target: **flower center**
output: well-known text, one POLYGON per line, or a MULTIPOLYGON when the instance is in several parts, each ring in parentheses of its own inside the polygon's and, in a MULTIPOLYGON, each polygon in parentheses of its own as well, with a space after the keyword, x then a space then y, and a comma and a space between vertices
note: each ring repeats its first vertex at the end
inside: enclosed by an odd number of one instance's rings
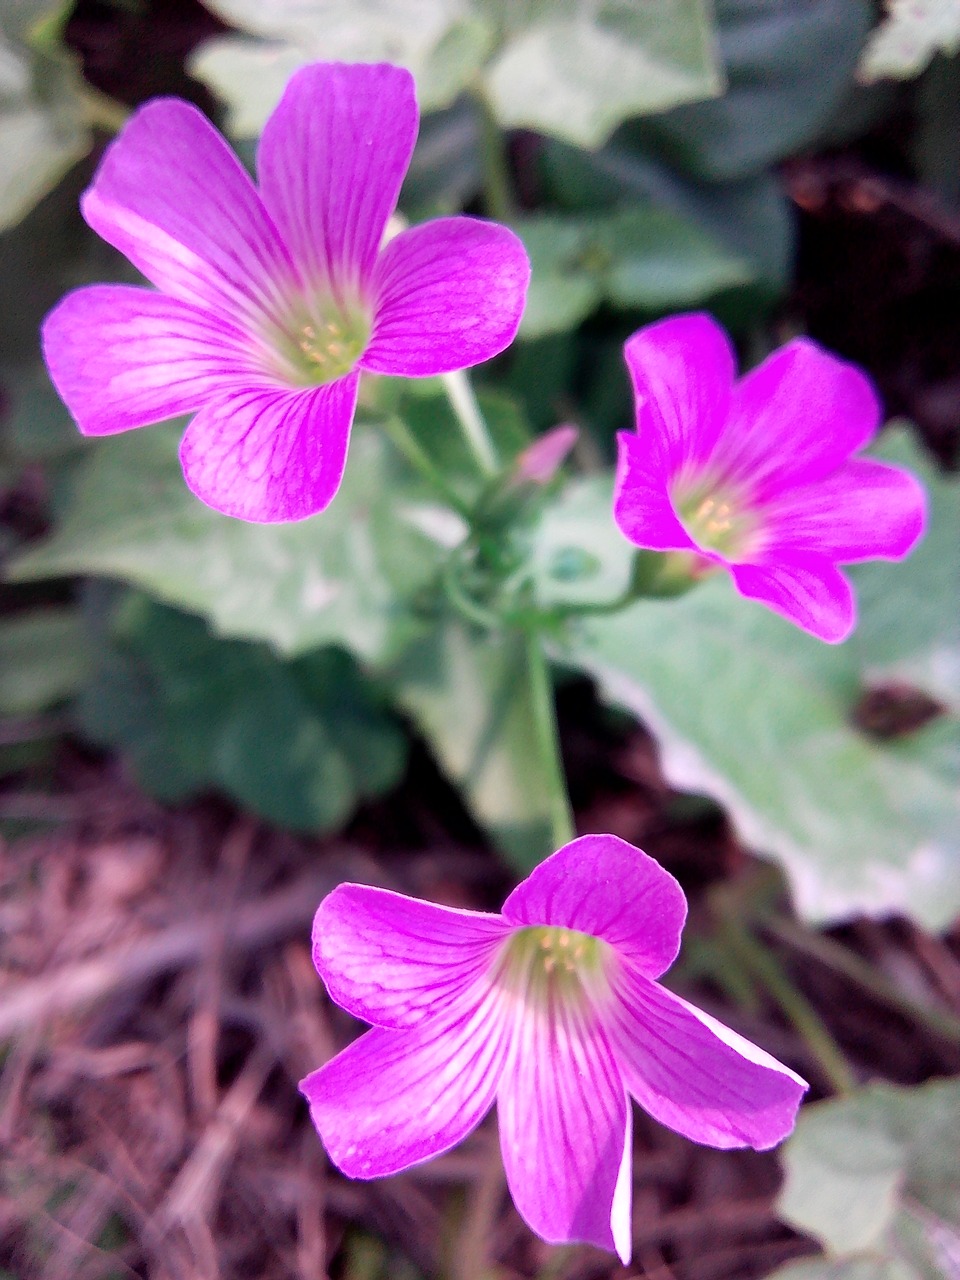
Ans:
POLYGON ((583 992, 584 981, 602 975, 610 948, 602 939, 574 930, 556 926, 533 926, 520 929, 510 938, 503 975, 506 983, 520 988, 527 999, 548 999, 553 995, 571 996, 583 992))
POLYGON ((360 308, 345 310, 333 303, 300 304, 290 316, 275 347, 281 359, 283 377, 297 386, 317 386, 331 382, 351 371, 368 344, 371 328, 370 321, 360 308))
POLYGON ((673 494, 674 507, 686 531, 699 547, 711 550, 730 560, 740 559, 750 550, 755 549, 759 527, 759 520, 748 504, 743 493, 729 486, 702 483, 673 494))

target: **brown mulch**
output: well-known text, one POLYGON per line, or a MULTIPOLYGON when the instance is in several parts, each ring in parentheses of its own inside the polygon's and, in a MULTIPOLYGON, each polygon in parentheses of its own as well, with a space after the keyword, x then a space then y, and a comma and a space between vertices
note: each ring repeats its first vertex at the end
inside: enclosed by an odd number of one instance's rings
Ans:
MULTIPOLYGON (((493 1118, 457 1150, 402 1175, 374 1183, 350 1183, 329 1167, 296 1089, 297 1081, 347 1042, 358 1026, 328 1002, 310 961, 309 924, 318 899, 345 877, 478 908, 494 905, 510 877, 493 856, 462 840, 416 788, 360 817, 349 841, 312 842, 269 829, 214 799, 171 813, 143 797, 119 769, 67 747, 50 795, 9 788, 0 797, 0 816, 50 820, 3 847, 0 863, 0 1040, 13 1042, 0 1071, 0 1273, 22 1280, 205 1279, 348 1280, 515 1280, 581 1280, 633 1276, 657 1280, 751 1280, 814 1248, 776 1219, 772 1206, 779 1182, 777 1155, 699 1149, 637 1113, 634 1165, 634 1263, 628 1270, 589 1246, 554 1249, 531 1236, 505 1194, 493 1118)), ((606 740, 611 786, 591 795, 589 735, 583 727, 567 733, 568 755, 583 756, 581 829, 617 829, 655 853, 683 878, 694 899, 691 936, 708 936, 710 885, 720 877, 749 878, 756 870, 714 811, 679 808, 659 777, 652 745, 641 732, 606 740)), ((960 1071, 960 1047, 920 1028, 791 943, 774 943, 784 965, 830 1027, 857 1075, 909 1082, 960 1071)), ((960 963, 954 942, 930 939, 905 924, 862 923, 834 935, 922 1000, 960 1012, 960 963)), ((829 1090, 805 1044, 761 995, 734 1002, 686 959, 676 971, 682 991, 807 1074, 818 1096, 829 1090)))

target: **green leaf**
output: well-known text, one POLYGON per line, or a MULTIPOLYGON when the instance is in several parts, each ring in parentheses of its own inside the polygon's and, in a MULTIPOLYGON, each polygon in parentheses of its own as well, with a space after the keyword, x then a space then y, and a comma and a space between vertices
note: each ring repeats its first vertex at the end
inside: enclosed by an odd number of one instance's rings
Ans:
POLYGON ((498 121, 506 127, 524 127, 561 137, 581 147, 599 147, 623 119, 721 93, 724 82, 715 56, 713 31, 704 0, 661 0, 655 5, 639 5, 633 0, 605 0, 600 5, 580 0, 543 0, 518 6, 515 0, 501 0, 497 8, 513 30, 488 67, 485 78, 487 94, 498 121))
POLYGON ((406 67, 416 76, 420 106, 425 112, 449 106, 477 71, 490 46, 493 32, 480 13, 463 0, 273 0, 267 5, 251 0, 207 0, 208 7, 241 31, 264 38, 259 42, 235 36, 218 37, 205 43, 190 60, 190 70, 229 105, 229 128, 237 137, 256 137, 281 95, 289 77, 299 67, 316 60, 356 62, 389 61, 406 67))
POLYGON ((530 255, 533 270, 526 309, 521 325, 521 337, 534 338, 571 329, 605 300, 615 307, 661 311, 695 305, 721 290, 751 282, 754 275, 747 261, 725 250, 689 220, 651 204, 604 216, 531 218, 516 226, 530 255))
POLYGON ((523 240, 531 262, 531 279, 519 336, 529 339, 551 334, 561 334, 574 328, 600 304, 604 293, 602 271, 588 255, 593 224, 588 220, 544 216, 530 219, 514 227, 523 240))
POLYGON ((11 402, 2 422, 3 452, 17 462, 40 461, 53 464, 75 456, 83 449, 83 440, 62 401, 54 389, 44 367, 37 365, 0 367, 0 380, 11 402))
POLYGON ((870 680, 902 682, 922 690, 960 713, 960 613, 956 608, 960 570, 960 481, 940 471, 908 431, 887 431, 872 455, 910 470, 920 478, 928 494, 929 512, 928 530, 922 542, 895 571, 881 561, 852 567, 850 573, 855 583, 862 617, 850 643, 870 680))
MULTIPOLYGON (((767 1276, 765 1280, 934 1280, 928 1276, 921 1277, 907 1264, 899 1260, 885 1260, 872 1257, 839 1259, 821 1257, 790 1264, 767 1276)), ((945 1279, 938 1275, 935 1280, 945 1279)))
POLYGON ((258 139, 268 118, 279 102, 286 84, 296 70, 314 60, 308 50, 297 45, 275 41, 256 41, 234 36, 222 36, 206 41, 188 59, 188 68, 191 75, 205 84, 213 94, 227 105, 226 125, 228 132, 238 139, 258 139))
POLYGON ((541 516, 530 535, 528 553, 516 577, 531 580, 537 605, 546 609, 558 605, 598 605, 612 602, 625 592, 631 578, 635 549, 620 532, 608 514, 612 509, 612 476, 602 475, 575 480, 543 508, 541 516))
POLYGON ((547 785, 536 742, 523 647, 519 637, 479 636, 459 623, 448 620, 410 648, 389 677, 395 701, 405 709, 432 748, 444 772, 461 789, 474 816, 518 868, 528 870, 551 851, 547 785))
POLYGON ((872 32, 858 68, 859 79, 868 83, 884 78, 906 79, 919 74, 939 51, 952 56, 960 50, 960 7, 955 0, 911 0, 909 4, 888 2, 886 19, 872 32))
POLYGON ((808 1106, 801 1112, 796 1131, 783 1150, 786 1178, 777 1209, 786 1221, 822 1242, 829 1260, 807 1262, 775 1272, 777 1280, 837 1276, 845 1280, 901 1277, 912 1280, 955 1274, 960 1245, 960 1164, 955 1157, 960 1145, 960 1080, 935 1081, 913 1089, 873 1084, 852 1097, 808 1106))
POLYGON ((59 180, 71 165, 88 151, 92 138, 83 118, 80 77, 72 59, 52 40, 29 47, 26 42, 41 23, 62 6, 18 3, 8 6, 0 17, 0 155, 4 156, 0 172, 0 231, 16 224, 59 180))
POLYGON ((468 99, 462 97, 453 107, 425 116, 421 121, 416 145, 400 196, 400 207, 411 222, 418 222, 433 217, 456 214, 475 198, 482 185, 482 168, 480 152, 481 129, 475 105, 468 99))
POLYGON ((487 100, 501 126, 533 128, 587 146, 599 146, 622 119, 719 93, 723 84, 715 53, 706 0, 660 0, 655 9, 629 0, 539 0, 534 4, 512 0, 279 0, 266 6, 251 0, 208 0, 209 8, 260 43, 230 35, 207 42, 191 60, 191 70, 229 104, 231 129, 241 137, 258 134, 294 68, 319 58, 352 62, 386 60, 408 67, 416 77, 421 108, 426 112, 448 106, 481 77, 487 100))
POLYGON ((792 214, 778 178, 767 172, 730 182, 708 183, 687 177, 675 167, 650 154, 646 142, 633 138, 631 127, 626 125, 605 148, 589 154, 552 139, 545 144, 540 161, 550 195, 564 208, 574 210, 609 208, 619 205, 652 204, 696 228, 728 254, 748 264, 761 284, 779 289, 786 284, 791 266, 793 233, 792 214))
POLYGON ((340 644, 368 663, 383 663, 399 652, 419 628, 417 620, 405 605, 434 574, 441 550, 416 527, 418 500, 406 500, 399 463, 376 433, 357 423, 344 483, 328 510, 299 524, 254 525, 220 515, 197 501, 185 487, 176 455, 181 428, 171 423, 93 445, 71 508, 51 537, 13 561, 9 575, 19 582, 81 573, 102 575, 141 586, 164 601, 204 615, 221 635, 265 640, 280 652, 291 656, 325 644, 340 644))
MULTIPOLYGON (((676 787, 709 795, 726 805, 747 842, 785 867, 800 912, 811 921, 837 921, 855 914, 902 913, 932 928, 946 927, 960 907, 960 846, 956 783, 960 720, 942 715, 914 734, 882 742, 857 731, 852 716, 863 685, 855 647, 824 645, 762 607, 739 598, 725 577, 712 580, 676 600, 643 602, 613 617, 580 621, 557 656, 595 676, 606 699, 641 716, 660 739, 665 772, 676 787)), ((898 593, 900 565, 886 564, 887 593, 898 593)), ((597 487, 596 518, 609 520, 607 500, 597 487)), ((910 613, 910 600, 903 603, 901 618, 910 613)), ((952 595, 939 604, 950 610, 952 595)))
POLYGON ((216 786, 271 821, 300 830, 329 831, 342 826, 362 799, 384 793, 400 780, 407 755, 401 729, 383 710, 370 685, 343 651, 324 650, 285 664, 263 646, 213 638, 202 622, 134 594, 122 601, 112 628, 113 641, 104 648, 98 677, 80 701, 80 724, 94 740, 129 752, 142 785, 163 800, 177 801, 216 786))
POLYGON ((851 86, 858 56, 873 15, 869 0, 717 0, 718 45, 728 80, 728 90, 721 98, 680 107, 660 117, 641 120, 631 126, 633 139, 695 176, 712 182, 750 177, 814 141, 829 124, 851 86))
POLYGON ((28 716, 44 710, 73 695, 88 673, 90 658, 85 629, 75 611, 65 608, 50 608, 4 618, 0 624, 0 714, 12 716, 28 716))

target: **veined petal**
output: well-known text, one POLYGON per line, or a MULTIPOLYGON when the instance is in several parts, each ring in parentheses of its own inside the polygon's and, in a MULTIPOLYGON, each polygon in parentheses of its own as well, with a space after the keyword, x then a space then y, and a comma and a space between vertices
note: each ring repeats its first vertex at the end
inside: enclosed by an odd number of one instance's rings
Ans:
POLYGON ((371 65, 330 63, 305 66, 291 77, 280 102, 264 128, 258 152, 258 174, 262 196, 309 286, 330 284, 338 302, 351 301, 369 280, 386 223, 395 206, 417 136, 418 118, 413 79, 407 70, 388 64, 371 65))
POLYGON ((812 341, 801 338, 787 343, 742 379, 734 390, 729 419, 714 453, 711 465, 719 474, 750 487, 758 504, 776 501, 785 486, 813 484, 829 475, 875 435, 880 421, 880 406, 870 379, 856 367, 824 351, 812 341))
POLYGON ((205 406, 189 425, 181 443, 180 458, 188 487, 204 502, 227 515, 262 523, 300 520, 322 510, 333 498, 341 482, 357 394, 359 374, 354 373, 313 389, 290 391, 256 387, 205 406))
POLYGON ((602 939, 644 973, 655 978, 670 966, 678 953, 682 928, 686 914, 686 901, 678 882, 649 855, 615 836, 607 834, 582 836, 566 845, 543 862, 507 897, 502 915, 511 925, 549 925, 572 929, 602 939))
POLYGON ((695 1141, 719 1148, 750 1147, 761 1150, 774 1146, 790 1133, 807 1083, 772 1056, 670 992, 624 966, 611 976, 612 988, 603 1013, 604 1027, 629 1092, 656 1120, 695 1141))
POLYGON ((846 639, 855 626, 856 612, 852 589, 841 571, 826 556, 772 546, 765 553, 766 563, 729 565, 735 585, 741 595, 762 603, 808 632, 829 643, 838 643, 846 639))
POLYGON ((118 285, 84 287, 67 295, 45 320, 42 333, 44 357, 52 380, 84 435, 103 435, 116 433, 193 411, 207 400, 245 386, 254 378, 249 341, 243 333, 190 305, 147 289, 118 285))
POLYGON ((672 317, 641 329, 626 342, 624 352, 635 392, 638 444, 634 462, 645 471, 669 483, 681 470, 699 471, 706 462, 727 418, 736 369, 730 342, 721 326, 705 313, 672 317))
POLYGON ((128 258, 158 288, 183 301, 216 311, 235 323, 254 326, 265 316, 282 316, 294 277, 291 260, 247 173, 221 136, 194 106, 176 99, 159 99, 137 111, 106 151, 93 183, 81 200, 83 215, 93 229, 128 258))
POLYGON ((629 1103, 613 1054, 589 1004, 582 998, 566 998, 555 990, 543 997, 550 1003, 530 1005, 518 1012, 513 1043, 498 1094, 498 1122, 507 1182, 516 1207, 529 1226, 547 1242, 583 1241, 616 1251, 626 1264, 631 1252, 631 1130, 629 1103))
POLYGON ((512 928, 499 916, 439 906, 374 887, 342 883, 321 902, 315 917, 313 931, 313 959, 333 1001, 356 1016, 381 1027, 411 1027, 450 1005, 488 976, 494 956, 512 928))
POLYGON ((410 376, 430 376, 475 365, 500 353, 515 337, 524 306, 531 269, 520 238, 504 227, 465 216, 434 220, 401 233, 385 247, 372 276, 377 321, 360 367, 378 373, 410 376))
POLYGON ((865 458, 850 460, 832 475, 810 485, 786 490, 761 516, 777 546, 819 553, 843 563, 876 558, 899 559, 908 554, 924 531, 926 504, 924 488, 912 474, 897 467, 865 458))
POLYGON ((624 536, 639 547, 659 551, 697 550, 696 546, 677 516, 662 470, 652 471, 650 465, 649 448, 642 445, 639 437, 633 432, 619 432, 617 436, 618 454, 613 507, 614 519, 624 536))
POLYGON ((418 1027, 405 1030, 372 1029, 299 1084, 310 1106, 311 1117, 333 1162, 349 1177, 366 1179, 388 1175, 430 1158, 453 1147, 477 1126, 493 1104, 509 1042, 504 1025, 506 1005, 489 986, 478 1001, 418 1027))

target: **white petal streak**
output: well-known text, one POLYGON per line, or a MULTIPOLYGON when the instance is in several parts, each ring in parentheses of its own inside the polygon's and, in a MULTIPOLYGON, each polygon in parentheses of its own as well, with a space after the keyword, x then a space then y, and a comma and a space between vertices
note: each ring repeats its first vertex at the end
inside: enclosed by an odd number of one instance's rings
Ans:
POLYGON ((518 1210, 531 1227, 548 1242, 583 1241, 617 1251, 625 1260, 629 1255, 630 1215, 629 1158, 625 1153, 630 1134, 628 1098, 607 1040, 592 1010, 579 993, 552 993, 518 1011, 512 1047, 499 1092, 498 1110, 505 1169, 510 1190, 518 1210))
POLYGON ((612 999, 604 1012, 604 1022, 627 1087, 643 1108, 664 1124, 695 1141, 721 1148, 749 1146, 762 1150, 773 1146, 791 1131, 806 1084, 795 1073, 762 1050, 660 986, 624 965, 616 975, 612 999))

